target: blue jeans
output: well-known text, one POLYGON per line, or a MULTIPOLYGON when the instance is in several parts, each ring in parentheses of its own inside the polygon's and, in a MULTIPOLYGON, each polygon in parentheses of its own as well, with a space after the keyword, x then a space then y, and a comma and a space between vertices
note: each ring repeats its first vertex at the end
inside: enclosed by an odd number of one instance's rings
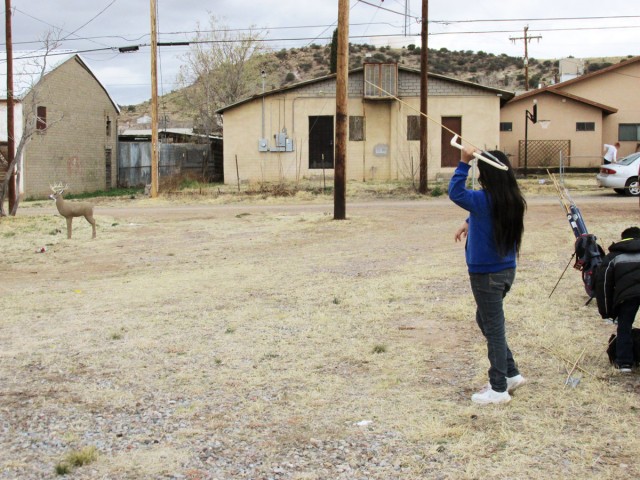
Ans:
POLYGON ((507 269, 499 272, 484 274, 470 273, 470 284, 477 305, 476 320, 479 327, 487 342, 490 367, 488 371, 490 383, 493 390, 497 392, 504 392, 507 388, 506 377, 512 377, 519 374, 519 372, 510 350, 507 344, 505 328, 505 320, 503 308, 503 300, 510 289, 515 277, 515 269, 507 269))
POLYGON ((633 343, 631 331, 637 313, 640 306, 640 298, 636 297, 624 301, 617 306, 617 320, 618 324, 617 328, 616 349, 616 359, 615 361, 618 366, 627 365, 631 366, 636 362, 640 361, 640 359, 635 359, 633 351, 633 343))

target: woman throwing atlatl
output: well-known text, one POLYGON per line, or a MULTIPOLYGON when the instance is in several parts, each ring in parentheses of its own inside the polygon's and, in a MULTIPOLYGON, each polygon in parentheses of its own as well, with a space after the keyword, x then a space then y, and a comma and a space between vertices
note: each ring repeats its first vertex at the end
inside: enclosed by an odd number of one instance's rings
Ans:
POLYGON ((521 245, 524 229, 524 213, 526 209, 526 202, 520 190, 508 158, 501 151, 492 151, 488 153, 507 166, 508 170, 501 170, 482 161, 478 162, 480 190, 467 189, 465 185, 474 150, 464 147, 461 159, 449 184, 449 196, 452 201, 469 212, 469 216, 455 234, 455 240, 460 241, 466 237, 465 253, 471 287, 477 307, 476 321, 486 340, 490 364, 488 385, 472 396, 472 402, 482 404, 503 403, 511 401, 510 393, 527 381, 520 373, 507 343, 503 305, 503 300, 510 289, 515 277, 517 256, 521 245))

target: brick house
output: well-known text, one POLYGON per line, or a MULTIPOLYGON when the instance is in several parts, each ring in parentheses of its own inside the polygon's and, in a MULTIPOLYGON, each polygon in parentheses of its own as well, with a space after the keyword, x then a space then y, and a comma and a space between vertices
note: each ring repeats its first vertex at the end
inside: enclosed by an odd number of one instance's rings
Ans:
POLYGON ((31 198, 46 197, 50 192, 50 184, 61 182, 69 185, 69 191, 75 193, 108 189, 116 185, 117 120, 120 109, 101 83, 78 54, 67 54, 60 57, 52 56, 49 60, 57 61, 36 85, 28 89, 21 100, 23 111, 23 130, 35 128, 35 132, 25 146, 22 156, 22 173, 19 189, 21 195, 31 198))
MULTIPOLYGON (((218 110, 223 117, 224 159, 224 183, 294 180, 322 175, 333 176, 336 98, 336 75, 332 74, 254 96, 218 110)), ((416 179, 419 165, 420 99, 420 71, 391 64, 370 63, 349 72, 348 99, 349 124, 346 173, 347 179, 363 181, 376 180, 416 179)), ((495 148, 499 143, 500 107, 512 97, 514 93, 434 74, 428 74, 428 115, 437 121, 428 123, 428 167, 430 181, 440 174, 451 174, 460 158, 460 152, 449 145, 452 134, 437 124, 445 125, 476 146, 483 148, 495 148)))

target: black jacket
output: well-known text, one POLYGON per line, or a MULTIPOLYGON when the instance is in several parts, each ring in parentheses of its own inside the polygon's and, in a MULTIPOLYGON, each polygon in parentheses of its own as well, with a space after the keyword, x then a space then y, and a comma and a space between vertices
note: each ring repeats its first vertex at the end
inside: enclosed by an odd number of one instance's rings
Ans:
POLYGON ((596 298, 599 312, 603 318, 617 318, 617 307, 628 298, 640 297, 640 239, 629 238, 613 244, 609 248, 609 253, 604 258, 596 273, 596 298))

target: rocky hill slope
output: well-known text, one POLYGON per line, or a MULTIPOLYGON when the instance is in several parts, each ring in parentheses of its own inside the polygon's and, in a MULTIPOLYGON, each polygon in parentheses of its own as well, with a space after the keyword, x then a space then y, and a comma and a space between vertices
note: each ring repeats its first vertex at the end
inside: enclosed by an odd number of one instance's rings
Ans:
MULTIPOLYGON (((525 75, 523 59, 502 54, 497 55, 480 51, 451 51, 445 48, 428 50, 428 72, 440 74, 489 86, 514 91, 525 90, 525 75)), ((311 44, 305 47, 279 50, 263 54, 262 62, 267 67, 266 89, 271 90, 302 81, 330 74, 330 45, 311 44)), ((362 44, 351 44, 349 58, 351 68, 361 67, 364 62, 395 62, 405 67, 419 69, 421 60, 420 47, 412 44, 399 49, 362 44)), ((188 88, 174 91, 161 97, 159 101, 159 119, 166 118, 166 127, 191 127, 194 123, 194 112, 190 110, 184 99, 188 92, 188 88)), ((557 82, 559 77, 558 60, 540 60, 529 57, 529 86, 534 88, 541 84, 549 84, 557 82)), ((137 119, 146 114, 150 115, 150 101, 135 105, 123 106, 119 126, 135 128, 137 119)), ((618 62, 626 57, 583 59, 585 66, 585 72, 591 72, 618 62)), ((262 80, 256 83, 255 93, 262 92, 262 80)))

